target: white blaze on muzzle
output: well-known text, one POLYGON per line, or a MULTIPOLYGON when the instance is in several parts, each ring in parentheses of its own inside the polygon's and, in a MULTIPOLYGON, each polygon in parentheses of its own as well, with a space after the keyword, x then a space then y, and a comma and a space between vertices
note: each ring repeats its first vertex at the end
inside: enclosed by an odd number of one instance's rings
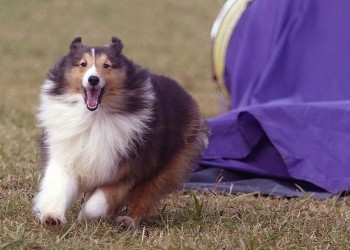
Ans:
POLYGON ((85 73, 83 77, 83 82, 82 82, 85 92, 86 104, 88 109, 92 111, 97 109, 100 101, 101 101, 101 97, 105 83, 98 73, 97 70, 95 63, 95 51, 93 48, 91 49, 93 60, 93 64, 85 73))

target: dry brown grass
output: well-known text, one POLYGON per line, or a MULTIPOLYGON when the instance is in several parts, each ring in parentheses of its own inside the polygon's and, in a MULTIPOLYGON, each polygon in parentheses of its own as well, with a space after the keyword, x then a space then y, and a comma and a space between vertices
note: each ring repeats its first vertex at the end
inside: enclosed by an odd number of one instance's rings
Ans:
POLYGON ((109 42, 111 36, 116 35, 123 39, 126 53, 137 62, 158 73, 169 75, 179 80, 198 101, 203 112, 209 117, 218 113, 217 90, 211 80, 209 54, 210 43, 209 34, 212 23, 223 2, 216 0, 195 1, 159 0, 102 1, 92 0, 82 1, 2 0, 0 11, 0 28, 1 32, 0 47, 0 202, 0 249, 31 249, 35 248, 54 249, 344 249, 349 248, 350 218, 349 197, 337 203, 333 200, 317 201, 309 198, 285 199, 262 197, 257 194, 226 196, 210 192, 180 192, 170 195, 159 207, 159 211, 144 222, 138 231, 120 231, 113 221, 101 221, 84 224, 76 223, 79 201, 68 214, 68 224, 61 228, 47 229, 34 220, 31 210, 33 195, 37 189, 39 175, 36 169, 38 153, 37 140, 39 132, 35 120, 39 89, 46 73, 56 59, 66 52, 73 37, 80 36, 89 44, 101 44, 109 42))

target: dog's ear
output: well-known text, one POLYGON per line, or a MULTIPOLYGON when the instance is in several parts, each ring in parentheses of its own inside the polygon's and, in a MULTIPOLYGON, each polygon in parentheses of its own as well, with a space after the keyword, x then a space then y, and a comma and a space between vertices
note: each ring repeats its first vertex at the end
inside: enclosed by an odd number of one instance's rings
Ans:
POLYGON ((119 54, 121 54, 123 49, 123 45, 120 39, 116 37, 112 37, 111 42, 112 40, 111 48, 116 52, 119 54))
POLYGON ((75 38, 74 38, 70 45, 70 49, 71 51, 74 50, 81 48, 83 46, 82 43, 82 39, 81 37, 77 37, 75 38))

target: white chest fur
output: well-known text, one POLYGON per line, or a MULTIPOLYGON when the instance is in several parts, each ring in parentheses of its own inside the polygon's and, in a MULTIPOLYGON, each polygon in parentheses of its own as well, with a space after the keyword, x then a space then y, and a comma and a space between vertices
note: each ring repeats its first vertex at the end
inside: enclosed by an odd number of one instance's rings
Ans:
POLYGON ((49 160, 49 164, 65 169, 68 173, 82 181, 85 190, 93 188, 104 183, 108 183, 114 175, 119 163, 120 159, 125 156, 133 149, 135 140, 141 140, 144 133, 147 128, 147 123, 151 118, 152 115, 151 110, 145 110, 137 114, 127 115, 112 115, 105 112, 101 106, 97 111, 90 112, 85 106, 83 98, 81 94, 56 96, 49 96, 42 93, 38 118, 40 127, 45 128, 47 135, 46 141, 48 145, 49 160))

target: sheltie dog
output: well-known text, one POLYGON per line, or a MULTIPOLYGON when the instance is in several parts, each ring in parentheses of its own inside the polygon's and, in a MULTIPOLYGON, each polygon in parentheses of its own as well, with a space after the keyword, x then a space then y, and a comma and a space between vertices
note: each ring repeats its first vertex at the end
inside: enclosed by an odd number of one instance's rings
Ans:
POLYGON ((127 214, 116 218, 118 224, 133 228, 137 228, 142 218, 149 213, 164 196, 178 188, 185 181, 193 165, 207 144, 209 131, 206 120, 202 116, 194 99, 188 94, 173 80, 166 77, 153 74, 130 60, 122 53, 123 45, 119 38, 113 37, 111 44, 101 47, 92 47, 83 45, 80 36, 71 41, 69 53, 58 60, 49 73, 41 89, 41 98, 38 116, 39 126, 42 130, 40 143, 41 151, 40 168, 43 174, 38 194, 34 198, 34 214, 45 225, 58 225, 66 222, 65 214, 79 194, 86 193, 78 219, 83 220, 95 219, 118 215, 119 210, 127 207, 127 214))

